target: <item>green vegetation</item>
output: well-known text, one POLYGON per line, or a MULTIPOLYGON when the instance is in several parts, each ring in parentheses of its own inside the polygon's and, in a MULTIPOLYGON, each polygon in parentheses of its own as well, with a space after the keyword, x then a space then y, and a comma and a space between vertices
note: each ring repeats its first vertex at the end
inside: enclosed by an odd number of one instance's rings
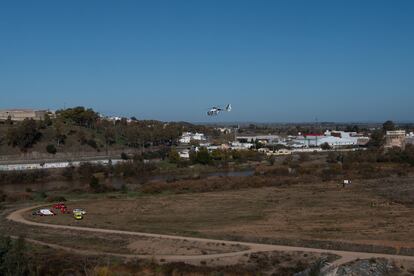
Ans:
POLYGON ((49 144, 48 146, 47 144, 46 151, 51 154, 56 154, 57 150, 55 146, 53 144, 49 144))

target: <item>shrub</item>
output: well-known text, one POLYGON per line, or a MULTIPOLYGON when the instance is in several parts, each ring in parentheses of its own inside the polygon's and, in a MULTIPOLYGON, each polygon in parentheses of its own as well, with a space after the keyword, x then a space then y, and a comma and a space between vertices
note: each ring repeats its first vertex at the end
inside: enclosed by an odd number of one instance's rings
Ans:
POLYGON ((171 149, 171 150, 168 155, 169 161, 172 163, 178 163, 180 161, 180 157, 178 152, 174 149, 171 149))
POLYGON ((270 165, 273 166, 274 165, 276 160, 275 155, 274 157, 273 155, 269 157, 268 160, 270 165))
POLYGON ((90 188, 96 193, 101 192, 102 188, 101 190, 101 184, 99 183, 99 179, 97 177, 93 176, 92 176, 89 183, 90 188))
POLYGON ((320 145, 321 149, 326 150, 330 150, 332 147, 326 142, 320 145))
POLYGON ((50 144, 46 146, 46 151, 51 154, 56 154, 57 150, 55 146, 52 144, 50 144))
POLYGON ((80 177, 84 179, 89 179, 96 173, 105 173, 107 168, 104 166, 100 164, 94 164, 86 162, 84 163, 80 163, 82 164, 78 167, 77 171, 80 177))
POLYGON ((99 149, 98 148, 97 142, 93 139, 88 139, 86 142, 86 144, 95 149, 99 149))
POLYGON ((23 122, 19 123, 17 127, 13 128, 10 128, 7 134, 8 139, 8 143, 14 147, 19 147, 23 151, 24 151, 33 146, 41 137, 41 132, 38 131, 37 125, 35 121, 31 119, 25 119, 23 122))
POLYGON ((121 187, 120 191, 122 192, 120 193, 126 194, 128 192, 128 188, 124 183, 121 187))
POLYGON ((7 196, 1 189, 0 191, 0 202, 2 202, 6 201, 7 196))
POLYGON ((75 172, 75 167, 71 166, 64 168, 63 173, 62 171, 62 176, 66 178, 66 179, 70 181, 73 180, 75 172))
POLYGON ((124 160, 128 160, 129 158, 129 156, 124 152, 122 152, 121 155, 121 159, 124 160))

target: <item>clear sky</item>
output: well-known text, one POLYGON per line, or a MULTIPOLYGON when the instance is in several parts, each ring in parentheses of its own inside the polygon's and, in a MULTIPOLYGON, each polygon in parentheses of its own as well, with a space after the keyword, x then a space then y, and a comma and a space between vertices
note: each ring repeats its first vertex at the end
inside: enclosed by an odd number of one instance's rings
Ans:
POLYGON ((383 121, 387 119, 414 121, 414 1, 348 0, 311 1, 307 0, 265 1, 256 0, 156 1, 107 1, 77 0, 63 1, 0 1, 0 108, 28 107, 54 109, 79 105, 91 107, 106 114, 165 120, 206 121, 257 121, 272 122, 325 121, 383 121), (209 106, 233 103, 233 112, 209 119, 205 114, 209 106))

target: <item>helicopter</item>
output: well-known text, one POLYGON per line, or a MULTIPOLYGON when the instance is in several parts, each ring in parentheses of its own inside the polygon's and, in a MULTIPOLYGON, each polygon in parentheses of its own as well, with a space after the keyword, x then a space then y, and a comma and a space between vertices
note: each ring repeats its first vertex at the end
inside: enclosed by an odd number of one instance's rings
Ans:
POLYGON ((223 111, 230 112, 232 108, 231 104, 228 104, 225 108, 217 107, 218 106, 212 107, 211 107, 207 113, 208 116, 215 116, 219 115, 219 113, 223 111))

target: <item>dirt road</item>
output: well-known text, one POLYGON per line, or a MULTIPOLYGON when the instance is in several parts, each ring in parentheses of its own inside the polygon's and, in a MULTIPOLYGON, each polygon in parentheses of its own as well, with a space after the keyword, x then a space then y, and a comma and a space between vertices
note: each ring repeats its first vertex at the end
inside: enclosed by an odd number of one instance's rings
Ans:
POLYGON ((222 258, 230 258, 252 253, 277 251, 286 252, 304 252, 324 254, 323 253, 338 255, 340 258, 330 265, 337 266, 356 259, 383 258, 395 260, 400 260, 414 262, 414 256, 393 255, 385 254, 331 250, 316 248, 299 247, 278 245, 230 241, 200 238, 188 237, 156 234, 117 230, 98 228, 82 227, 50 224, 34 222, 25 219, 22 214, 31 210, 43 206, 32 206, 14 211, 7 216, 7 219, 15 222, 33 226, 45 227, 49 228, 91 232, 100 233, 117 234, 144 237, 175 240, 200 242, 203 243, 219 243, 229 245, 239 245, 247 247, 249 249, 241 251, 224 253, 200 255, 144 255, 122 254, 103 252, 98 252, 86 250, 80 250, 30 239, 26 240, 36 244, 48 246, 52 248, 65 250, 81 254, 94 255, 102 254, 129 258, 146 258, 169 261, 178 261, 187 262, 197 260, 204 260, 222 258))

